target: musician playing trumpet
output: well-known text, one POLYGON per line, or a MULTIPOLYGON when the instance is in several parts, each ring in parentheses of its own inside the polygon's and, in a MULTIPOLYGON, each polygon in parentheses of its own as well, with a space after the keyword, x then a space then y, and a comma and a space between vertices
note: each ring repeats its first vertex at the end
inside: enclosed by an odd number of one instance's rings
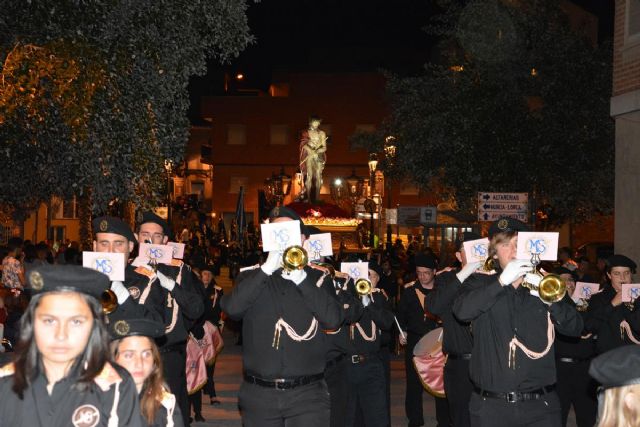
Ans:
POLYGON ((469 365, 473 343, 470 324, 466 322, 461 322, 453 316, 452 304, 460 289, 461 284, 474 272, 482 266, 480 262, 468 262, 463 243, 482 238, 479 234, 472 232, 465 232, 460 235, 457 245, 456 258, 461 264, 461 270, 451 269, 450 268, 437 273, 435 289, 428 298, 425 298, 425 306, 427 310, 442 319, 443 333, 443 352, 448 355, 444 371, 444 386, 450 414, 453 427, 468 427, 470 423, 468 407, 473 387, 469 377, 469 365))
MULTIPOLYGON (((222 298, 221 307, 233 320, 242 320, 244 381, 239 390, 239 405, 245 427, 283 427, 287 425, 302 425, 312 427, 325 427, 329 425, 329 393, 324 379, 326 340, 322 329, 338 329, 343 319, 343 311, 335 296, 334 286, 329 274, 307 266, 283 271, 283 254, 278 251, 271 251, 264 264, 242 269, 231 294, 222 298)), ((275 207, 269 215, 269 222, 300 221, 302 242, 307 236, 307 230, 297 213, 287 207, 275 207)))
POLYGON ((640 344, 640 311, 639 307, 640 301, 636 301, 633 305, 622 302, 623 290, 623 285, 632 283, 632 277, 635 273, 637 266, 635 262, 623 254, 615 254, 609 258, 606 276, 608 280, 602 292, 591 297, 587 314, 586 328, 597 337, 597 353, 600 354, 623 345, 632 344, 640 344))
POLYGON ((495 272, 486 274, 474 273, 464 282, 453 306, 453 313, 461 322, 472 322, 473 342, 470 366, 470 375, 474 388, 469 404, 470 424, 475 427, 561 426, 561 406, 555 389, 556 377, 554 350, 555 330, 567 336, 579 336, 583 329, 583 321, 576 309, 565 301, 547 302, 522 285, 523 277, 532 270, 532 262, 515 259, 518 231, 527 230, 522 222, 512 218, 501 218, 489 227, 489 255, 494 261, 495 272))

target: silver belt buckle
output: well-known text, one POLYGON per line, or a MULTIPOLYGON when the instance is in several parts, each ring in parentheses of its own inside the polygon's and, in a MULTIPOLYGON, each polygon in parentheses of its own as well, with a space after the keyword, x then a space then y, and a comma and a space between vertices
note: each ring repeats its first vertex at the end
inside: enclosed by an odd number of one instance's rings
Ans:
POLYGON ((275 379, 274 381, 276 390, 286 390, 286 388, 284 386, 286 380, 284 379, 275 379))
POLYGON ((352 355, 351 358, 352 364, 356 364, 360 363, 360 355, 352 355))

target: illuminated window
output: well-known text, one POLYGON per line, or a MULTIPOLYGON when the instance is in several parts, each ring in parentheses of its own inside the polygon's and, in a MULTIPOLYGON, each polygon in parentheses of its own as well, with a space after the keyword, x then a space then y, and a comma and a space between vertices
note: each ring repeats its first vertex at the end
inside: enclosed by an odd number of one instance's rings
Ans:
POLYGON ((227 127, 227 145, 246 145, 246 126, 241 124, 229 124, 227 127))
POLYGON ((289 125, 271 125, 270 130, 270 145, 287 145, 289 142, 289 125))

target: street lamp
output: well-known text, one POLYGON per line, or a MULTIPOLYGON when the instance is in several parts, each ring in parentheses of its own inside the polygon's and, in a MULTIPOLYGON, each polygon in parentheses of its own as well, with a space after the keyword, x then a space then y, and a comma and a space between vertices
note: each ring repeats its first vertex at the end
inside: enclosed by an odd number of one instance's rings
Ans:
POLYGON ((350 199, 352 206, 353 215, 355 216, 355 208, 358 200, 361 196, 363 192, 364 182, 363 178, 355 174, 355 169, 353 169, 352 174, 345 179, 347 183, 349 199, 350 199))
MULTIPOLYGON (((396 153, 396 138, 393 136, 387 136, 385 139, 384 148, 385 162, 387 171, 393 167, 396 153)), ((386 235, 387 250, 390 250, 392 246, 392 228, 388 217, 386 217, 387 226, 386 235)), ((389 181, 388 176, 385 180, 385 186, 387 186, 387 213, 391 208, 392 204, 391 195, 391 189, 389 185, 389 181)))
POLYGON ((369 186, 369 197, 373 197, 373 190, 375 177, 374 175, 377 167, 378 161, 378 157, 376 153, 370 153, 369 155, 369 159, 368 163, 370 175, 369 186))
POLYGON ((282 166, 280 172, 278 175, 272 172, 272 176, 268 178, 264 181, 265 189, 265 195, 268 201, 271 205, 274 201, 278 207, 283 204, 284 197, 290 193, 292 180, 290 176, 286 174, 282 166))
MULTIPOLYGON (((173 161, 169 159, 165 159, 164 163, 164 167, 167 173, 167 192, 166 196, 167 202, 167 220, 171 228, 172 226, 171 222, 172 220, 172 214, 171 203, 172 205, 171 196, 171 176, 173 165, 173 161)), ((173 236, 169 236, 169 240, 173 238, 173 236)))

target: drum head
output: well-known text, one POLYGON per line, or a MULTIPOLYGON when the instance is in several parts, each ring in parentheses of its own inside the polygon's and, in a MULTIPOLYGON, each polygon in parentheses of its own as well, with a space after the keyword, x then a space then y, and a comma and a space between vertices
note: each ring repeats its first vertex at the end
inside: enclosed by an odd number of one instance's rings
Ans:
POLYGON ((429 355, 434 356, 442 351, 443 328, 439 327, 429 332, 424 336, 418 342, 414 348, 413 353, 414 356, 418 356, 429 355))

